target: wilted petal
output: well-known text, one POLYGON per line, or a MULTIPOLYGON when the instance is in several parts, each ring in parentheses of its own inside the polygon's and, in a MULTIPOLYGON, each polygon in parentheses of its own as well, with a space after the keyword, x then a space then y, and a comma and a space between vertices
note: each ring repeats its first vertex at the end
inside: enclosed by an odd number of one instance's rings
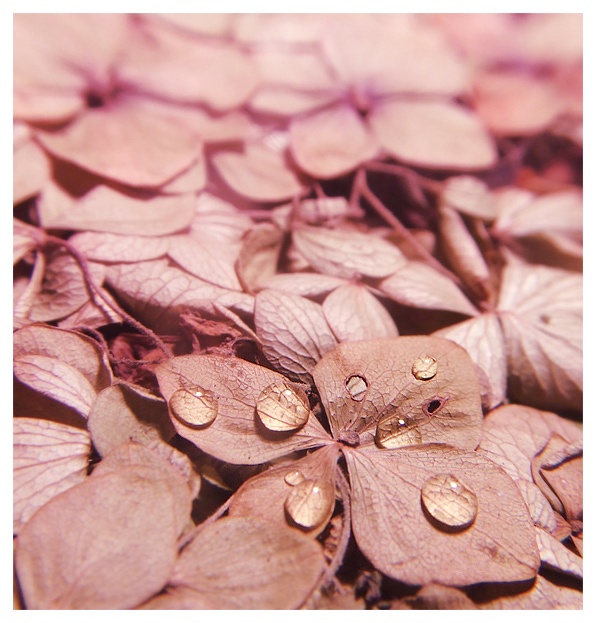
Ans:
POLYGON ((318 483, 333 493, 333 498, 329 503, 326 519, 308 528, 298 526, 299 528, 316 537, 325 528, 335 506, 335 473, 339 449, 334 443, 307 455, 302 459, 271 468, 246 481, 234 495, 229 511, 230 516, 246 516, 259 517, 283 526, 291 525, 296 526, 289 518, 284 506, 293 488, 301 482, 308 480, 318 483))
POLYGON ((453 103, 440 101, 389 101, 374 108, 368 117, 371 127, 381 145, 397 158, 410 164, 428 167, 455 169, 478 169, 487 168, 495 164, 497 156, 496 149, 489 135, 476 116, 469 110, 453 103))
POLYGON ((328 323, 339 342, 348 341, 363 340, 386 337, 390 338, 398 336, 398 330, 391 316, 384 306, 363 285, 345 284, 336 289, 327 296, 323 304, 323 312, 328 323))
POLYGON ((143 92, 148 92, 158 97, 166 97, 175 101, 191 103, 204 103, 217 110, 227 110, 243 104, 254 90, 258 81, 257 69, 249 56, 228 41, 188 37, 156 20, 146 21, 136 40, 130 45, 119 69, 120 79, 143 92))
POLYGON ((380 452, 375 449, 348 449, 345 454, 350 474, 354 535, 362 551, 377 568, 394 578, 410 584, 424 584, 430 582, 459 586, 484 582, 519 581, 536 577, 539 563, 533 525, 522 497, 514 483, 500 468, 481 456, 435 445, 422 448, 380 452), (437 529, 426 516, 421 505, 421 490, 425 482, 437 473, 453 475, 477 496, 477 513, 470 527, 454 532, 437 529))
POLYGON ((317 178, 333 178, 351 171, 361 163, 373 157, 378 150, 377 143, 355 110, 346 105, 338 104, 320 111, 295 118, 290 124, 290 138, 293 157, 301 169, 317 178))
POLYGON ((116 191, 107 186, 97 186, 78 200, 69 197, 58 186, 49 186, 44 192, 42 200, 41 213, 43 227, 72 230, 85 230, 114 233, 120 235, 159 236, 178 231, 189 226, 195 213, 196 199, 194 194, 170 196, 137 196, 116 191))
POLYGON ((41 245, 46 235, 42 230, 27 224, 17 219, 13 219, 13 264, 15 264, 24 257, 31 251, 41 245))
POLYGON ((583 576, 583 559, 568 548, 547 532, 540 528, 536 528, 536 535, 542 564, 547 567, 581 579, 583 576))
POLYGON ((152 237, 131 235, 122 235, 106 232, 83 231, 72 236, 68 241, 88 259, 99 262, 140 262, 163 257, 167 252, 170 240, 165 236, 156 236, 152 237))
POLYGON ((81 482, 87 477, 91 447, 91 441, 86 431, 66 425, 35 418, 18 417, 13 419, 13 460, 14 464, 13 485, 13 533, 17 533, 38 508, 60 493, 81 482))
POLYGON ((54 155, 98 175, 133 187, 159 187, 189 167, 202 153, 203 148, 199 137, 193 131, 188 111, 138 97, 123 97, 109 107, 92 108, 64 129, 51 132, 38 132, 37 138, 46 149, 54 155))
POLYGON ((361 436, 361 443, 372 443, 376 425, 380 419, 410 419, 420 433, 422 443, 445 443, 467 450, 474 450, 480 441, 482 418, 479 387, 473 362, 464 350, 455 343, 439 338, 423 336, 408 336, 395 338, 342 343, 319 362, 312 373, 331 424, 331 428, 335 437, 343 430, 356 430, 361 436), (436 370, 433 377, 425 379, 414 377, 413 367, 420 358, 428 356, 435 360, 436 370), (354 397, 349 380, 359 376, 366 387, 364 396, 354 397), (428 411, 436 400, 436 411, 428 411))
POLYGON ((452 177, 445 181, 441 194, 441 203, 457 210, 461 213, 488 221, 494 220, 498 214, 498 208, 497 203, 487 184, 478 178, 466 175, 452 177))
POLYGON ((88 427, 93 443, 99 454, 103 456, 118 445, 129 440, 147 444, 157 439, 168 441, 174 436, 175 432, 170 420, 165 402, 139 387, 120 382, 103 390, 98 395, 89 413, 88 420, 88 427))
POLYGON ((284 154, 258 143, 247 143, 242 152, 226 151, 215 153, 212 157, 213 164, 225 181, 234 191, 252 200, 265 202, 285 200, 302 193, 304 189, 303 185, 289 164, 284 154))
POLYGON ((17 537, 15 557, 18 580, 28 609, 125 609, 134 607, 162 589, 171 573, 176 556, 176 530, 172 496, 165 481, 152 479, 132 468, 90 478, 52 499, 33 516, 17 537))
POLYGON ((506 341, 509 372, 509 391, 511 399, 538 407, 581 409, 583 393, 582 338, 582 275, 544 266, 526 265, 516 262, 507 265, 504 272, 498 305, 499 315, 506 341))
POLYGON ((255 225, 247 234, 243 241, 241 250, 238 255, 236 266, 238 277, 247 291, 253 293, 264 286, 269 278, 275 276, 284 236, 280 228, 271 222, 255 225))
POLYGON ((330 442, 330 438, 315 418, 311 416, 303 427, 293 433, 277 433, 269 431, 259 423, 256 412, 256 403, 262 391, 273 383, 289 383, 284 377, 266 368, 232 357, 189 355, 174 358, 160 364, 156 371, 161 393, 168 401, 179 388, 197 386, 214 394, 217 406, 217 416, 211 424, 201 429, 185 425, 174 417, 172 421, 178 433, 205 451, 222 460, 235 464, 259 464, 298 450, 319 446, 330 442))
POLYGON ((50 175, 50 163, 48 158, 38 145, 28 139, 17 146, 15 141, 13 156, 13 203, 16 204, 38 194, 39 194, 50 175))
POLYGON ((581 610, 583 606, 583 596, 582 592, 566 586, 552 583, 539 574, 532 587, 528 590, 522 593, 495 598, 491 598, 488 602, 479 604, 479 609, 512 610, 528 611, 533 610, 581 610))
POLYGON ((399 249, 387 241, 371 232, 366 233, 357 231, 324 228, 303 225, 293 232, 293 241, 297 249, 314 268, 327 275, 349 279, 360 276, 367 276, 377 278, 386 277, 406 264, 406 260, 399 249))
POLYGON ((453 281, 430 266, 421 262, 409 261, 379 284, 379 289, 390 298, 404 305, 429 309, 447 310, 467 315, 477 316, 478 312, 453 281))
POLYGON ((293 378, 310 383, 310 375, 314 367, 321 357, 335 347, 336 340, 325 318, 322 307, 318 304, 297 295, 286 294, 272 290, 263 290, 255 297, 255 321, 257 333, 262 344, 265 355, 279 370, 286 372, 293 378))
POLYGON ((465 349, 481 371, 481 384, 484 401, 488 408, 493 408, 501 404, 504 400, 506 395, 507 365, 504 339, 500 323, 495 314, 482 314, 476 317, 448 327, 435 332, 434 335, 446 338, 457 343, 465 349))
POLYGON ((169 596, 161 606, 166 608, 221 609, 297 609, 314 588, 324 568, 324 561, 321 548, 317 542, 293 529, 276 525, 264 520, 251 517, 231 517, 222 519, 200 530, 192 542, 184 549, 177 562, 168 589, 169 596))

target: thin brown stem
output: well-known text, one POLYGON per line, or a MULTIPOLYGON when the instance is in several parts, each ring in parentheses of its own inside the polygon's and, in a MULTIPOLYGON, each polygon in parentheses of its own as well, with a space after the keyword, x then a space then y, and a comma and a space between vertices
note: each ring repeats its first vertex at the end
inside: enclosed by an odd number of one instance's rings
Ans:
POLYGON ((58 246, 65 249, 73 258, 78 265, 83 275, 87 289, 91 298, 98 297, 111 309, 120 316, 128 324, 150 339, 164 354, 168 358, 171 356, 164 342, 150 329, 146 327, 126 312, 118 305, 113 302, 103 293, 101 289, 93 280, 86 258, 74 247, 66 240, 50 235, 46 235, 46 244, 58 246))
POLYGON ((359 186, 358 190, 360 194, 385 221, 415 250, 419 258, 453 281, 458 287, 462 288, 463 284, 459 278, 436 259, 418 240, 407 227, 405 227, 392 211, 387 208, 383 203, 372 191, 368 185, 364 173, 362 176, 358 175, 355 183, 359 186))

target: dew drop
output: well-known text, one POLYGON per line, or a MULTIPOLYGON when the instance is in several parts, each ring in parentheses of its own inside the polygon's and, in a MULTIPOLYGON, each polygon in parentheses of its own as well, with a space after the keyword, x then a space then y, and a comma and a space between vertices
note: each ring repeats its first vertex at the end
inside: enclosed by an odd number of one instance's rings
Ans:
POLYGON ((305 476, 301 472, 297 470, 293 470, 285 474, 284 480, 288 485, 295 486, 299 484, 305 480, 305 476))
POLYGON ((450 474, 437 474, 428 479, 424 484, 421 491, 421 501, 424 509, 438 523, 439 527, 450 529, 461 529, 469 527, 476 518, 478 510, 478 503, 477 496, 457 478, 450 474))
POLYGON ((387 449, 391 449, 418 444, 422 443, 422 435, 418 427, 421 422, 408 416, 394 415, 382 419, 378 422, 375 438, 377 445, 387 449))
POLYGON ((368 385, 365 378, 359 375, 352 375, 346 379, 345 384, 346 389, 353 400, 360 402, 364 399, 368 389, 368 385))
POLYGON ((436 359, 429 355, 424 355, 415 360, 412 366, 412 373, 417 380, 430 380, 437 374, 438 364, 436 359))
POLYGON ((257 400, 256 409, 260 420, 267 429, 274 431, 290 431, 298 429, 307 422, 310 412, 306 396, 302 396, 283 382, 277 382, 268 386, 262 391, 257 400))
POLYGON ((216 418, 218 411, 218 404, 216 396, 210 391, 197 386, 191 386, 177 389, 172 395, 168 403, 171 412, 175 417, 186 425, 199 427, 211 424, 216 418))
POLYGON ((330 517, 335 500, 334 491, 332 485, 311 480, 304 480, 292 488, 285 501, 285 510, 293 521, 297 524, 305 528, 311 529, 321 525, 330 517))

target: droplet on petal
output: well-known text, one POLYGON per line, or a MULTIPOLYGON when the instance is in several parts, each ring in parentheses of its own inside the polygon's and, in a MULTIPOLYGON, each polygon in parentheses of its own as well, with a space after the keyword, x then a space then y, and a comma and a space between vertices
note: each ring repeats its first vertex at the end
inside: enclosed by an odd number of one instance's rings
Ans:
POLYGON ((171 413, 179 420, 183 423, 189 426, 201 427, 212 423, 216 418, 218 411, 218 404, 216 396, 210 391, 197 386, 190 386, 176 390, 172 395, 168 403, 171 413))
POLYGON ((261 392, 256 404, 257 413, 263 425, 268 429, 274 431, 291 431, 302 427, 307 421, 310 413, 310 409, 305 395, 301 396, 293 389, 281 381, 268 386, 261 392))
POLYGON ((424 355, 415 360, 412 366, 412 373, 417 380, 430 380, 437 374, 438 364, 436 359, 429 355, 424 355))
POLYGON ((288 485, 295 486, 299 484, 305 480, 305 476, 301 472, 297 470, 293 470, 285 474, 284 480, 288 485))
POLYGON ((397 414, 381 419, 378 423, 375 438, 377 445, 387 449, 391 449, 418 444, 422 443, 422 434, 418 428, 420 421, 408 416, 402 416, 397 414))
POLYGON ((368 385, 365 378, 359 375, 352 375, 346 379, 345 384, 346 389, 353 400, 360 402, 364 399, 368 389, 368 385))
POLYGON ((294 522, 302 527, 310 529, 319 526, 326 521, 330 514, 335 501, 335 497, 333 487, 328 483, 322 483, 311 480, 305 480, 294 486, 288 495, 285 502, 285 508, 287 513, 294 522))
POLYGON ((421 491, 421 500, 423 507, 430 516, 439 523, 439 527, 460 529, 469 527, 475 519, 478 511, 478 503, 477 496, 457 478, 450 474, 437 474, 428 479, 424 484, 421 491))

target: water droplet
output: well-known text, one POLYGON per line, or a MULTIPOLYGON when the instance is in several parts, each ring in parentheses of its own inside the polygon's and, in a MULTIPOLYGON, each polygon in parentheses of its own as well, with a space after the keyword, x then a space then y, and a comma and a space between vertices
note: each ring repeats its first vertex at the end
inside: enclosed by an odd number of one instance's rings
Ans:
POLYGON ((314 528, 324 523, 330 515, 335 501, 335 497, 333 488, 331 484, 319 482, 311 480, 304 480, 292 488, 285 501, 285 508, 288 514, 295 523, 305 528, 314 528))
POLYGON ((283 382, 277 382, 270 385, 263 390, 257 399, 256 408, 260 420, 267 429, 274 431, 290 431, 298 429, 307 422, 310 411, 306 395, 302 396, 283 382))
POLYGON ((208 425, 214 421, 218 412, 218 404, 216 396, 210 391, 197 386, 188 386, 177 390, 173 393, 168 403, 171 412, 175 417, 186 425, 199 427, 208 425))
POLYGON ((436 359, 429 355, 424 355, 415 360, 412 366, 412 373, 417 380, 430 380, 437 374, 438 364, 436 359))
POLYGON ((299 470, 295 470, 289 472, 284 475, 284 480, 288 485, 295 486, 299 484, 305 480, 305 476, 299 470))
POLYGON ((457 478, 450 474, 437 474, 428 479, 422 487, 421 496, 422 505, 431 517, 436 520, 440 527, 463 529, 470 526, 475 519, 478 511, 478 503, 477 496, 457 478))
POLYGON ((353 400, 360 402, 364 399, 368 389, 368 385, 365 378, 359 375, 352 375, 346 379, 345 384, 346 389, 350 395, 353 400))
POLYGON ((381 419, 378 423, 375 438, 377 445, 387 449, 391 449, 418 444, 422 443, 422 434, 418 428, 420 421, 410 417, 395 414, 381 419))

